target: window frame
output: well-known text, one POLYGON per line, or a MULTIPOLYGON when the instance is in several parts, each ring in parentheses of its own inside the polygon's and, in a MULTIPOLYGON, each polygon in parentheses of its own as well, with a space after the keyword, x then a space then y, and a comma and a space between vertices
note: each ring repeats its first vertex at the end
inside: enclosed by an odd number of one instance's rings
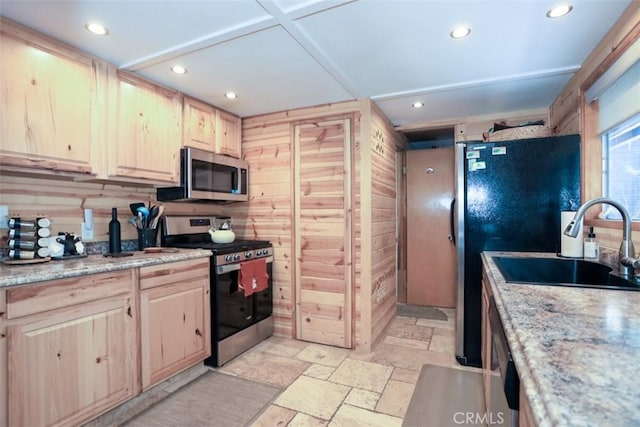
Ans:
MULTIPOLYGON (((603 149, 602 138, 598 133, 598 124, 599 102, 598 100, 588 103, 585 98, 586 86, 581 89, 581 109, 582 147, 582 200, 586 201, 594 198, 603 197, 603 149)), ((584 225, 607 229, 618 230, 622 229, 622 220, 613 219, 607 220, 597 218, 600 211, 594 208, 587 211, 584 218, 584 225)), ((640 221, 632 221, 632 230, 640 232, 640 221)), ((593 77, 587 81, 595 81, 598 77, 593 77)))

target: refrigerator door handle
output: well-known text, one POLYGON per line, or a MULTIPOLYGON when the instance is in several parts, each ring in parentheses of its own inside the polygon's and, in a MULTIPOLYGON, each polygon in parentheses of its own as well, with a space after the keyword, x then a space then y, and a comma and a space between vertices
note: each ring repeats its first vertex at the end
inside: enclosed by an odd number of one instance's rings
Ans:
POLYGON ((449 239, 452 243, 455 247, 456 245, 455 230, 454 222, 455 208, 456 199, 454 198, 451 203, 450 208, 450 232, 449 239))

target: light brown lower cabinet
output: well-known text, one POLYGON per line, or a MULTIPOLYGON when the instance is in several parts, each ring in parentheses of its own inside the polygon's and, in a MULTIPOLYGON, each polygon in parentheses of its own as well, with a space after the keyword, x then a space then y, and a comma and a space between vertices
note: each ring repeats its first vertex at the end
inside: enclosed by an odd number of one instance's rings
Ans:
POLYGON ((109 273, 104 273, 11 288, 6 291, 6 323, 8 371, 8 426, 77 425, 135 395, 136 391, 136 310, 134 300, 134 269, 109 273))
POLYGON ((140 393, 142 387, 147 388, 201 361, 211 354, 209 295, 209 257, 148 267, 103 273, 0 289, 0 426, 56 426, 79 425, 96 417, 140 393))
POLYGON ((521 384, 519 395, 519 427, 536 427, 537 425, 534 419, 531 407, 530 405, 523 387, 521 384))
POLYGON ((5 291, 0 288, 0 427, 6 427, 8 422, 7 415, 7 353, 6 345, 7 341, 6 336, 6 316, 5 291))
POLYGON ((481 353, 483 380, 483 386, 485 401, 485 409, 487 414, 491 414, 491 404, 490 400, 491 396, 492 370, 492 338, 488 312, 489 312, 490 289, 488 287, 488 283, 483 276, 482 285, 482 306, 481 329, 481 353))
POLYGON ((211 355, 209 294, 210 290, 209 275, 209 258, 158 265, 140 268, 141 361, 142 371, 142 388, 145 390, 172 375, 193 365, 211 355))

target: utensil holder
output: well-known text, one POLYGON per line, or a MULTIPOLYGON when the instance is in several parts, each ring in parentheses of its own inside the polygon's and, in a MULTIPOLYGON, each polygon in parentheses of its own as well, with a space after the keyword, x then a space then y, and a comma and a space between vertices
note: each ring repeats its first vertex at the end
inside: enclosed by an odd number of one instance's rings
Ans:
POLYGON ((143 250, 148 247, 152 247, 156 246, 157 234, 157 228, 155 229, 137 229, 138 235, 138 250, 142 251, 143 250))

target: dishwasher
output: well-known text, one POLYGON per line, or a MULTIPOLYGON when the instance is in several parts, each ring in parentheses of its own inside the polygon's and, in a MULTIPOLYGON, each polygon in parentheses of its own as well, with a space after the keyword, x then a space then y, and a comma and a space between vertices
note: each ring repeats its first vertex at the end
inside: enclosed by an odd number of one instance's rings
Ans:
POLYGON ((503 326, 498 313, 493 296, 490 298, 489 311, 489 319, 491 330, 492 349, 491 354, 492 356, 491 367, 493 371, 497 370, 499 375, 493 375, 491 385, 491 407, 490 411, 494 418, 499 419, 502 425, 515 427, 518 426, 519 416, 519 392, 520 384, 518 375, 515 364, 511 356, 511 352, 509 348, 503 326))

